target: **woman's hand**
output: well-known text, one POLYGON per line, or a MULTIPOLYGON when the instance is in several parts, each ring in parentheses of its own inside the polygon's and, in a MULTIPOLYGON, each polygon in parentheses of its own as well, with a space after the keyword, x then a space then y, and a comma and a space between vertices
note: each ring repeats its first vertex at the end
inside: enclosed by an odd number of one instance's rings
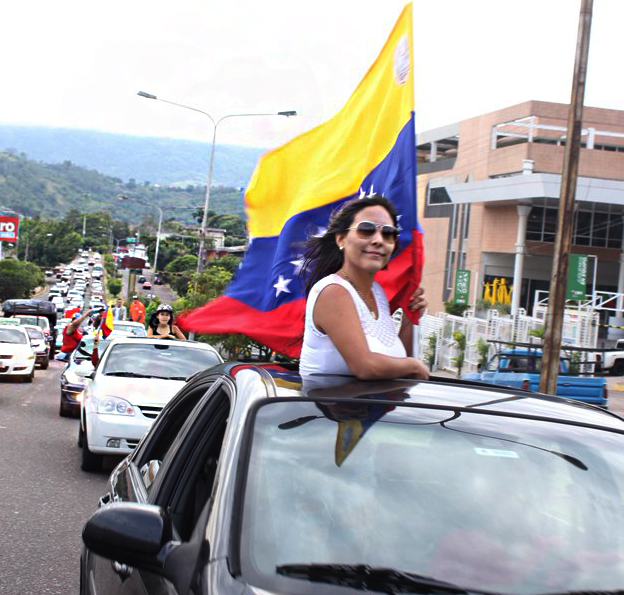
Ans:
POLYGON ((411 311, 415 311, 422 315, 424 311, 428 306, 428 302, 424 295, 424 287, 418 287, 411 296, 409 308, 411 311))

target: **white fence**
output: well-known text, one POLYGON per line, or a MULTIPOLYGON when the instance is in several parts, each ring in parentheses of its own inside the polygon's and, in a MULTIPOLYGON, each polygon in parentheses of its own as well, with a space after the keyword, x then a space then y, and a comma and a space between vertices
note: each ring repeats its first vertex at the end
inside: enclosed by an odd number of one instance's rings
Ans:
MULTIPOLYGON (((461 317, 440 313, 434 316, 428 315, 423 316, 420 322, 420 357, 426 361, 429 354, 434 356, 432 371, 438 369, 457 370, 455 359, 458 355, 457 343, 453 336, 459 330, 466 338, 466 346, 462 374, 476 371, 480 358, 478 348, 479 339, 522 343, 541 342, 541 340, 531 336, 529 332, 544 328, 546 316, 546 308, 534 310, 536 317, 527 316, 523 309, 518 309, 518 314, 513 317, 501 315, 495 310, 488 310, 485 318, 478 317, 470 310, 461 317)), ((562 333, 563 343, 580 347, 596 348, 598 313, 565 310, 562 333)), ((489 356, 495 352, 495 347, 490 343, 489 356)))

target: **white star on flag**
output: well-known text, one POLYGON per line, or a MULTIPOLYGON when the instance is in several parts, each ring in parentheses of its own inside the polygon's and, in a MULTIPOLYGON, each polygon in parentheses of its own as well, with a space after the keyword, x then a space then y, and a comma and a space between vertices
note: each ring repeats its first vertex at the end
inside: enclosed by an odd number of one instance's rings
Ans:
POLYGON ((291 293, 287 286, 293 279, 286 279, 281 275, 279 275, 279 278, 276 284, 272 285, 276 290, 276 299, 281 292, 291 293))
POLYGON ((290 264, 294 265, 294 269, 293 274, 298 276, 299 275, 300 275, 303 263, 303 259, 300 254, 298 259, 293 261, 290 261, 290 264))

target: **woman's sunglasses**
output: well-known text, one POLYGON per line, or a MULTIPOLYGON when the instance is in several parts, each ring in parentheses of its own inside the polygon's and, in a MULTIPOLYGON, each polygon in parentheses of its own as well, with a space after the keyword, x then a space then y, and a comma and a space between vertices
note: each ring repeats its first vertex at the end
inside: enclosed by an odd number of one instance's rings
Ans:
POLYGON ((355 230, 360 238, 370 238, 379 230, 384 241, 389 242, 396 243, 399 236, 399 230, 394 226, 386 224, 379 224, 368 221, 360 221, 357 226, 346 228, 349 230, 355 230))

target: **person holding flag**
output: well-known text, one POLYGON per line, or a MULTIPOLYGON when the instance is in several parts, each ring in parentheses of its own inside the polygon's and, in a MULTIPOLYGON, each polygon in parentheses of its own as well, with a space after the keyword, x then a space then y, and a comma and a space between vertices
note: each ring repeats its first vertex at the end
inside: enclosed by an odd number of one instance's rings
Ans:
POLYGON ((78 312, 73 313, 71 321, 63 330, 63 339, 61 349, 61 353, 57 355, 56 359, 62 361, 67 361, 69 357, 76 349, 80 345, 83 335, 80 330, 80 327, 85 320, 92 314, 93 310, 89 309, 82 315, 78 312))
MULTIPOLYGON (((392 203, 383 197, 374 194, 347 203, 332 215, 327 231, 321 236, 311 237, 304 255, 302 271, 308 278, 308 292, 303 343, 299 371, 303 377, 316 373, 353 375, 360 379, 380 379, 412 376, 426 380, 430 374, 422 361, 407 356, 412 354, 412 326, 407 317, 403 317, 400 334, 396 332, 386 297, 380 285, 374 281, 376 273, 386 267, 397 248, 399 232, 396 212, 392 203)), ((415 311, 424 307, 422 289, 413 295, 410 308, 415 311)))
MULTIPOLYGON (((419 309, 415 302, 421 279, 423 262, 422 231, 418 222, 416 198, 416 142, 415 138, 412 5, 408 4, 402 12, 380 54, 346 104, 333 118, 276 149, 263 155, 248 185, 245 200, 250 240, 244 260, 224 295, 178 318, 180 329, 198 333, 246 335, 277 352, 295 358, 301 357, 306 307, 306 280, 301 273, 304 256, 301 251, 311 237, 324 236, 332 213, 347 203, 380 194, 392 204, 393 212, 378 204, 366 205, 374 210, 358 215, 352 210, 348 225, 335 229, 327 239, 339 249, 337 240, 349 253, 324 275, 342 272, 353 277, 348 280, 342 278, 345 303, 349 295, 349 286, 363 293, 375 315, 386 307, 378 296, 378 283, 392 312, 400 308, 413 324, 418 323, 419 309), (365 265, 354 252, 356 240, 381 250, 374 268, 371 257, 365 265), (366 222, 365 228, 352 229, 366 222)), ((401 364, 396 373, 426 375, 426 368, 411 359, 408 365, 401 364)), ((386 378, 390 371, 381 372, 375 364, 370 374, 386 378)), ((357 306, 359 297, 352 300, 357 306)))

